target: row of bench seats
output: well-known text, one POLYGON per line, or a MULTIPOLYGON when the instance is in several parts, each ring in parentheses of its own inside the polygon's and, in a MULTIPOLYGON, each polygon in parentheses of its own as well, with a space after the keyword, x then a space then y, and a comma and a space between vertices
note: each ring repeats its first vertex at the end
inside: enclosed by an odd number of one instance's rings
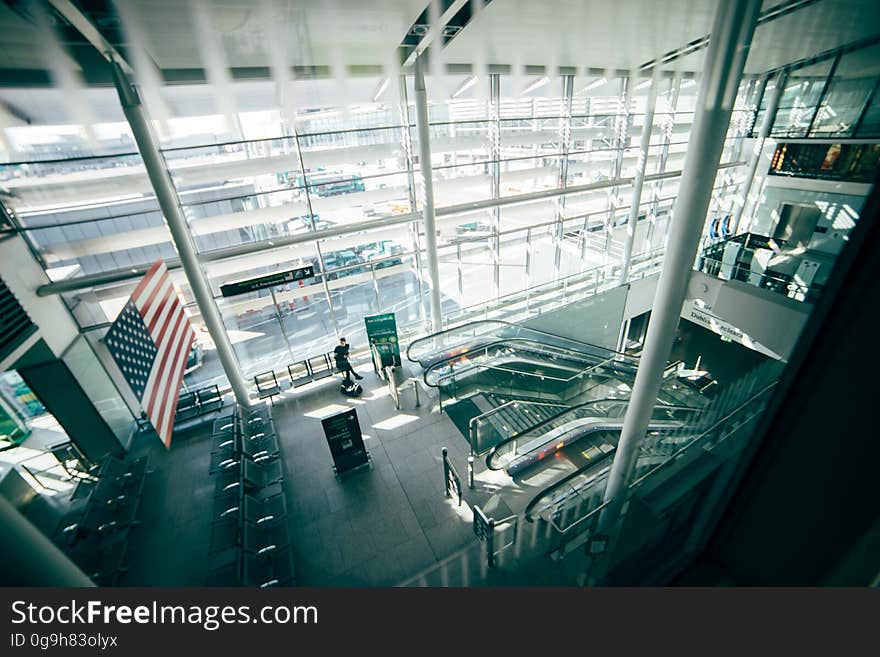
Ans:
POLYGON ((214 424, 211 472, 215 479, 215 507, 211 530, 210 555, 213 562, 208 585, 225 586, 239 585, 265 587, 294 585, 293 556, 289 538, 283 482, 284 475, 282 458, 269 409, 263 404, 244 410, 235 404, 232 413, 216 420, 214 424))
POLYGON ((71 510, 61 521, 53 537, 56 544, 99 586, 116 586, 120 577, 127 571, 129 532, 139 522, 137 518, 146 476, 150 473, 147 455, 127 462, 109 455, 90 479, 81 480, 71 496, 71 510), (89 490, 85 496, 79 495, 82 488, 89 490))
MULTIPOLYGON (((180 392, 175 418, 175 427, 181 423, 191 419, 205 415, 212 412, 221 410, 224 406, 224 401, 219 389, 218 385, 210 385, 191 391, 180 392)), ((149 418, 142 417, 137 419, 138 430, 142 431, 152 427, 149 418)))
MULTIPOLYGON (((328 352, 287 366, 288 375, 291 387, 296 388, 334 375, 335 369, 333 365, 334 359, 328 352)), ((254 375, 254 381, 260 400, 268 398, 272 402, 272 397, 280 395, 282 388, 274 370, 254 375)))

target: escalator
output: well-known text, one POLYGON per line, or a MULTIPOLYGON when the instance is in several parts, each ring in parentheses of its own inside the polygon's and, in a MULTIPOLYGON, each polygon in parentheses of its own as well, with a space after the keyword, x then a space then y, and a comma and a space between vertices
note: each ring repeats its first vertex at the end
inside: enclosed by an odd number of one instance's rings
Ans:
MULTIPOLYGON (((567 410, 523 433, 501 442, 487 454, 486 465, 489 470, 504 470, 522 489, 539 489, 525 508, 527 520, 547 516, 549 511, 558 509, 560 504, 580 495, 586 490, 601 495, 599 488, 590 485, 607 475, 615 453, 628 401, 607 399, 588 402, 567 410)), ((654 411, 643 448, 649 462, 652 453, 661 461, 687 440, 686 427, 699 416, 700 408, 658 404, 654 411)))
MULTIPOLYGON (((639 359, 612 350, 500 321, 481 321, 417 339, 408 346, 407 357, 424 368, 423 378, 426 385, 438 389, 442 408, 469 442, 473 453, 481 454, 511 437, 523 434, 562 411, 589 401, 627 398, 634 381, 639 359)), ((661 398, 669 404, 699 407, 698 394, 665 386, 661 398)))
POLYGON ((416 339, 408 346, 406 354, 409 360, 418 363, 426 370, 437 363, 454 359, 480 350, 490 345, 496 344, 514 343, 519 339, 538 345, 557 348, 584 356, 592 356, 594 361, 606 360, 616 355, 620 363, 628 366, 633 374, 638 364, 638 359, 609 349, 515 324, 497 320, 482 320, 446 330, 416 339))

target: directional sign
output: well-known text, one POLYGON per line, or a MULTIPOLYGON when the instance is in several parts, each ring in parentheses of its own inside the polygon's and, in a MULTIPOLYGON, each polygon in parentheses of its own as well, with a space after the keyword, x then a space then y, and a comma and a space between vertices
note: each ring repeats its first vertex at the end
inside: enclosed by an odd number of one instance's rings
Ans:
POLYGON ((312 266, 304 267, 266 275, 225 284, 219 288, 223 297, 227 297, 234 296, 292 282, 299 281, 308 278, 314 277, 314 270, 312 266))

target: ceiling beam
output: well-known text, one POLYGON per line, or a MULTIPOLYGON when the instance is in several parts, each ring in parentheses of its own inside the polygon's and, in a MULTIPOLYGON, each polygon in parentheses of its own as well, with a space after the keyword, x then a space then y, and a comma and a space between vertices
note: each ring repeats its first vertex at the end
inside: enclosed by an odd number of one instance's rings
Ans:
POLYGON ((126 74, 132 75, 134 71, 113 45, 109 43, 96 26, 69 0, 48 0, 49 4, 62 16, 109 62, 117 62, 126 74))
MULTIPOLYGON (((695 39, 676 49, 667 52, 657 58, 648 61, 641 65, 638 70, 643 71, 655 68, 659 65, 665 65, 705 48, 709 42, 710 35, 707 34, 695 39)), ((761 12, 757 20, 757 26, 770 22, 816 3, 821 0, 788 0, 761 12)))

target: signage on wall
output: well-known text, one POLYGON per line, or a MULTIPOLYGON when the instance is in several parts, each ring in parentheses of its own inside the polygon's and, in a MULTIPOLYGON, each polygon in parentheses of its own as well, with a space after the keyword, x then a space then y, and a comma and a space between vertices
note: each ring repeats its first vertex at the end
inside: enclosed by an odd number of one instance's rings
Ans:
POLYGON ((238 295, 292 282, 300 281, 309 278, 314 277, 314 269, 311 265, 299 268, 275 273, 262 276, 229 283, 220 286, 220 290, 223 297, 229 297, 238 295))
POLYGON ((736 342, 765 355, 778 360, 784 360, 781 356, 768 349, 731 324, 711 313, 711 307, 706 305, 699 305, 692 299, 686 301, 682 309, 682 317, 719 335, 726 341, 736 342))
POLYGON ((358 420, 356 409, 351 408, 326 418, 322 419, 322 425, 334 463, 334 468, 337 474, 341 474, 366 464, 369 460, 369 456, 365 447, 358 420))

